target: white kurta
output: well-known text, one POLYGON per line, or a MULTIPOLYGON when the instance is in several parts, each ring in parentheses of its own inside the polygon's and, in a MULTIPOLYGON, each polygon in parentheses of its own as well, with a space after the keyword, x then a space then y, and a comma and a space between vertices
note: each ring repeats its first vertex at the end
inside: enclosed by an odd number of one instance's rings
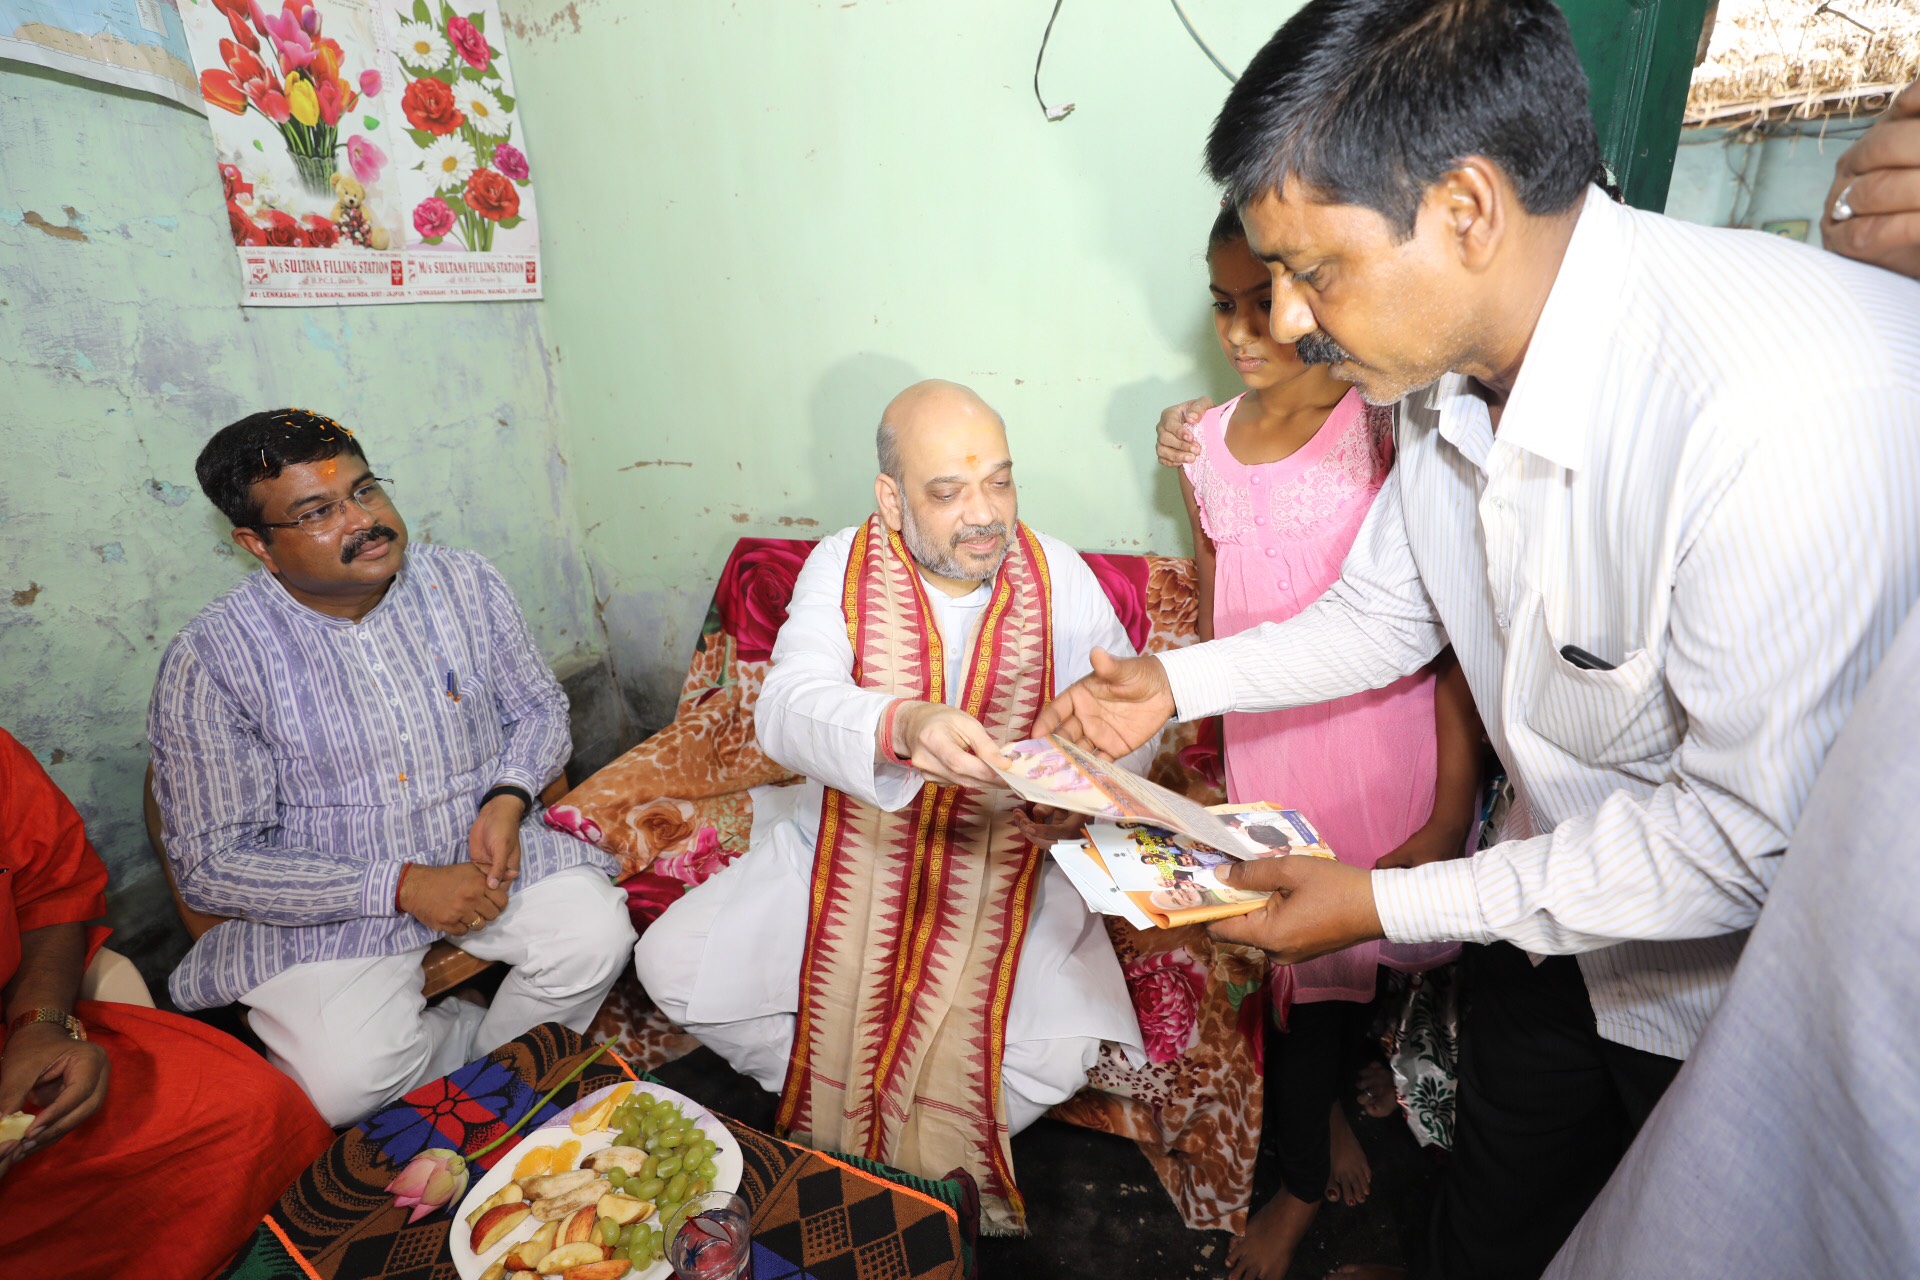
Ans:
MULTIPOLYGON (((749 850, 712 879, 690 891, 643 934, 635 956, 640 979, 658 1005, 679 1024, 771 1091, 781 1088, 792 1046, 811 881, 824 790, 828 785, 892 813, 912 802, 925 783, 920 772, 875 762, 875 734, 892 694, 859 688, 852 681, 853 654, 841 605, 854 528, 822 540, 799 575, 755 714, 760 745, 768 756, 807 778, 797 786, 757 788, 749 850)), ((1100 917, 1089 913, 1059 867, 1048 862, 1018 966, 1009 1014, 1002 1079, 1015 1132, 1081 1087, 1104 1039, 1141 1054, 1143 1043, 1123 976, 1100 917)), ((1051 577, 1056 671, 1059 688, 1089 673, 1093 647, 1129 657, 1134 651, 1094 573, 1070 546, 1040 534, 1051 577)), ((987 584, 957 599, 929 586, 928 594, 948 660, 946 700, 957 703, 971 643, 991 593, 987 584)))

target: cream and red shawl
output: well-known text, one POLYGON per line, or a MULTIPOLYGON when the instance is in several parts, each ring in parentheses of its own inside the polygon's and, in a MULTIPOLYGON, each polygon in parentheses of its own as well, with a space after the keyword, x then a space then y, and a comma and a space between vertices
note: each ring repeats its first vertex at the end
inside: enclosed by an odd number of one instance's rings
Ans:
MULTIPOLYGON (((826 790, 816 854, 795 1041, 778 1115, 781 1128, 816 1146, 852 1152, 928 1177, 965 1167, 980 1186, 987 1223, 1004 1232, 1024 1229, 1024 1213, 1012 1172, 1000 1071, 1015 972, 1044 858, 1013 824, 1013 793, 928 785, 907 807, 890 815, 834 789, 826 790)), ((854 683, 916 700, 944 701, 949 661, 966 662, 961 704, 1000 743, 1025 738, 1054 689, 1050 579, 1038 538, 1020 524, 968 654, 946 655, 919 572, 900 537, 875 516, 855 535, 842 601, 854 655, 854 683)))

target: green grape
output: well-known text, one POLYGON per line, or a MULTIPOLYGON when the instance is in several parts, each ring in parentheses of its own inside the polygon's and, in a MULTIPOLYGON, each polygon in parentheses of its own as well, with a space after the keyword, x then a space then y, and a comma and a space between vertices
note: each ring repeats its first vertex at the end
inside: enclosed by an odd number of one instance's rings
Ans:
POLYGON ((658 1200, 666 1184, 664 1179, 655 1176, 647 1178, 633 1185, 630 1192, 634 1197, 643 1200, 658 1200))
POLYGON ((677 1153, 661 1159, 656 1170, 656 1176, 665 1179, 670 1179, 680 1172, 685 1162, 683 1157, 677 1153))
POLYGON ((651 1154, 657 1154, 662 1148, 663 1138, 661 1134, 655 1133, 645 1137, 640 1145, 642 1149, 651 1154))
POLYGON ((627 1180, 627 1174, 620 1166, 616 1165, 609 1168, 606 1175, 608 1181, 616 1191, 623 1191, 627 1180))
POLYGON ((656 1205, 662 1225, 670 1222, 674 1215, 681 1208, 681 1202, 668 1199, 663 1199, 656 1205))
POLYGON ((661 1131, 656 1137, 661 1149, 677 1148, 685 1143, 685 1134, 677 1128, 661 1131))
POLYGON ((717 1151, 717 1146, 709 1139, 703 1138, 695 1143, 688 1153, 687 1158, 697 1163, 711 1159, 717 1151))
POLYGON ((643 1164, 640 1176, 642 1180, 656 1176, 660 1158, 654 1155, 648 1155, 643 1164))
POLYGON ((693 1199, 712 1190, 712 1183, 710 1179, 696 1177, 688 1186, 688 1199, 693 1199))
POLYGON ((620 1228, 616 1245, 623 1248, 630 1246, 636 1233, 635 1224, 629 1223, 620 1228))
POLYGON ((710 1181, 717 1177, 717 1163, 709 1157, 696 1166, 694 1171, 698 1178, 710 1181))
POLYGON ((692 1179, 687 1173, 681 1172, 673 1175, 668 1181, 666 1189, 666 1197, 673 1201, 684 1201, 687 1197, 687 1188, 692 1179))
POLYGON ((642 1135, 638 1129, 630 1127, 621 1131, 619 1138, 619 1145, 634 1147, 639 1147, 642 1135))

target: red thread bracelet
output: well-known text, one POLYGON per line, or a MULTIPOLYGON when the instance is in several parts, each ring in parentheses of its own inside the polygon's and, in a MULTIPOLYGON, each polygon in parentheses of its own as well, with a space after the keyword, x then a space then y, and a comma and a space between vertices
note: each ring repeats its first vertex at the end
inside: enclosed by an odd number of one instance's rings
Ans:
POLYGON ((401 894, 407 874, 412 864, 403 862, 396 883, 394 898, 395 912, 404 913, 404 909, 400 904, 401 894))
POLYGON ((883 754, 887 760, 903 768, 913 768, 911 760, 901 756, 895 751, 893 731, 895 717, 900 708, 907 703, 908 699, 894 699, 883 714, 881 725, 881 743, 883 754))

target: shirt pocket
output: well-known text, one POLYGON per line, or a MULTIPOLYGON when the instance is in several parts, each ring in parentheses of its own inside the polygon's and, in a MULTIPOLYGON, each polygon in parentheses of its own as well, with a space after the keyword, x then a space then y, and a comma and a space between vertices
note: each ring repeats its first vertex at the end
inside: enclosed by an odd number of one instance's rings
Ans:
POLYGON ((1524 718, 1530 729, 1577 760, 1593 766, 1614 768, 1656 784, 1666 776, 1666 761, 1679 744, 1684 726, 1668 700, 1662 667, 1648 648, 1631 650, 1610 670, 1585 669, 1566 660, 1544 621, 1535 614, 1537 647, 1529 667, 1531 684, 1524 718))

